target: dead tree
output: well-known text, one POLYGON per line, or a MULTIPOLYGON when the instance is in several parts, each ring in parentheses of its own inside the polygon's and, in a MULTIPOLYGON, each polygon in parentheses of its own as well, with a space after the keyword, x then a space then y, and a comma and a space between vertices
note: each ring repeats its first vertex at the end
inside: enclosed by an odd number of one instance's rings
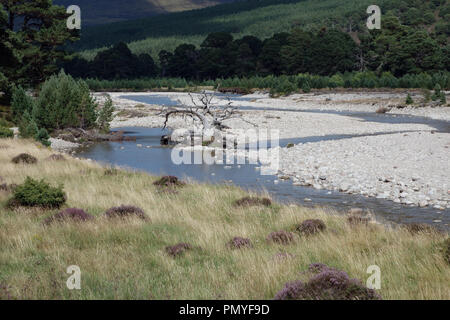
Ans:
POLYGON ((194 122, 197 121, 201 124, 203 137, 211 137, 215 131, 222 131, 229 128, 224 123, 225 120, 236 118, 240 119, 255 126, 255 125, 243 119, 241 114, 236 107, 232 106, 232 102, 229 98, 226 105, 219 105, 212 102, 216 94, 203 91, 197 99, 197 101, 191 93, 189 93, 192 105, 188 106, 180 102, 181 107, 165 109, 161 112, 165 115, 164 130, 167 126, 167 124, 170 117, 176 115, 182 115, 193 120, 194 122))

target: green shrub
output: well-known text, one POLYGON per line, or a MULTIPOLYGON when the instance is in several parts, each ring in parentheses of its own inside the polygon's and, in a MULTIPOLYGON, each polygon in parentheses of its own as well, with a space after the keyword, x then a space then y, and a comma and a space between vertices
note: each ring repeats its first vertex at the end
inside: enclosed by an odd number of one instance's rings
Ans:
POLYGON ((309 93, 311 92, 311 88, 308 81, 307 81, 303 84, 302 88, 301 88, 304 93, 309 93))
POLYGON ((8 128, 0 126, 0 138, 12 138, 14 135, 13 131, 8 128))
POLYGON ((406 104, 409 105, 414 103, 414 102, 410 94, 408 94, 406 100, 406 104))
POLYGON ((34 137, 36 141, 40 142, 45 146, 49 147, 51 144, 49 140, 50 137, 46 129, 42 128, 38 130, 38 131, 34 137))
POLYGON ((9 128, 13 126, 12 123, 11 123, 5 119, 4 118, 0 118, 0 127, 4 127, 9 128))
POLYGON ((436 84, 434 88, 434 94, 432 95, 432 99, 433 101, 437 101, 437 100, 441 99, 441 86, 438 84, 436 84))
POLYGON ((24 183, 20 185, 14 190, 13 197, 10 201, 10 205, 18 205, 28 207, 60 208, 66 201, 66 197, 62 186, 56 187, 51 186, 43 180, 39 181, 33 179, 29 177, 27 177, 24 183))
POLYGON ((428 89, 423 89, 424 102, 427 103, 431 101, 431 97, 432 95, 430 90, 428 89))

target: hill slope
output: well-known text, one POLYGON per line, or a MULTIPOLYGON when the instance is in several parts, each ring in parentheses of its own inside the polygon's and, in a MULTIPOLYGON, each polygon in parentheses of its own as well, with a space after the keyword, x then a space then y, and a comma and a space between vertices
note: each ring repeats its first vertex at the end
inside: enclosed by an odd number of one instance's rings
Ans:
POLYGON ((126 1, 120 0, 54 0, 53 3, 67 7, 71 5, 77 5, 81 7, 84 25, 92 25, 108 23, 127 20, 147 17, 164 13, 197 9, 224 3, 230 2, 235 0, 128 0, 126 1))
POLYGON ((222 31, 229 32, 235 36, 252 35, 262 38, 267 38, 278 32, 288 31, 297 26, 307 29, 315 29, 323 27, 340 29, 353 35, 357 32, 366 32, 366 20, 368 16, 366 10, 369 5, 376 4, 380 6, 384 15, 392 10, 406 24, 414 27, 433 26, 437 20, 445 30, 449 29, 447 17, 450 12, 450 0, 438 0, 428 3, 417 0, 412 0, 408 6, 401 0, 245 0, 202 9, 157 16, 143 19, 85 28, 82 31, 82 40, 76 43, 74 50, 90 50, 83 52, 83 57, 91 59, 99 49, 121 42, 126 42, 134 53, 149 53, 156 57, 158 52, 163 49, 171 51, 181 43, 190 43, 198 45, 202 42, 206 35, 212 32, 222 31))
MULTIPOLYGON (((297 25, 309 27, 317 23, 324 23, 327 19, 336 20, 356 11, 360 11, 363 16, 368 5, 374 0, 245 0, 203 9, 157 16, 149 18, 90 27, 82 29, 82 39, 74 45, 76 50, 83 50, 96 49, 122 42, 127 42, 134 53, 156 53, 163 49, 172 50, 181 43, 188 42, 199 45, 209 32, 223 31, 230 32, 236 35, 252 34, 261 38, 268 37, 277 32, 286 31, 297 25)), ((96 50, 83 54, 87 58, 92 58, 96 50)), ((390 2, 384 0, 377 2, 390 2)))

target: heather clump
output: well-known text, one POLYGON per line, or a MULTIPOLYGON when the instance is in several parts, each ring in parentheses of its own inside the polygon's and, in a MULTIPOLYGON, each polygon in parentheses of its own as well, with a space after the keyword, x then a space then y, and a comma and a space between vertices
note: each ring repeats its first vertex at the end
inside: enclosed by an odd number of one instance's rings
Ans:
POLYGON ((173 187, 184 186, 185 184, 184 182, 180 181, 177 177, 173 176, 163 176, 158 180, 153 183, 155 186, 162 187, 173 187))
POLYGON ((250 240, 250 239, 239 237, 234 237, 234 238, 230 240, 227 244, 227 247, 231 249, 237 249, 248 248, 252 248, 253 246, 250 240))
POLYGON ((116 168, 107 168, 106 170, 105 168, 104 175, 107 176, 114 176, 119 174, 119 170, 116 168))
POLYGON ((308 268, 308 271, 312 273, 319 273, 325 270, 330 268, 326 265, 322 263, 312 263, 314 264, 310 264, 308 268))
POLYGON ((279 252, 274 255, 274 259, 278 261, 281 261, 292 258, 295 256, 287 252, 279 252))
POLYGON ((447 238, 444 243, 444 258, 446 262, 450 265, 450 238, 447 238))
POLYGON ((47 159, 47 160, 52 161, 64 161, 67 159, 61 154, 54 154, 50 155, 47 159))
POLYGON ((10 184, 4 183, 0 183, 0 191, 9 192, 13 191, 17 188, 17 184, 10 184))
POLYGON ((365 225, 370 225, 368 224, 372 221, 371 217, 365 216, 353 215, 349 215, 347 218, 347 222, 352 226, 365 225))
POLYGON ((318 219, 309 219, 304 221, 299 225, 298 225, 296 229, 300 234, 305 235, 312 235, 323 231, 327 228, 325 224, 322 220, 318 219))
POLYGON ((241 207, 260 206, 269 206, 273 203, 270 199, 266 198, 253 197, 247 196, 249 197, 244 197, 235 201, 234 204, 236 206, 241 207))
POLYGON ((309 271, 313 274, 307 282, 297 281, 285 284, 287 285, 275 295, 275 300, 380 300, 381 296, 377 294, 375 290, 365 287, 359 280, 350 278, 346 272, 327 267, 325 264, 316 264, 309 265, 309 271))
POLYGON ((15 299, 12 295, 10 291, 11 287, 4 283, 0 283, 0 300, 15 300, 15 299))
POLYGON ((68 208, 48 218, 44 221, 44 224, 48 225, 54 222, 65 222, 69 221, 78 222, 83 222, 88 221, 93 219, 93 216, 92 216, 84 211, 85 210, 74 208, 68 208))
POLYGON ((273 232, 268 235, 267 237, 267 241, 279 244, 287 245, 294 241, 294 237, 293 233, 286 231, 282 230, 282 231, 273 232))
POLYGON ((22 153, 12 159, 12 162, 15 164, 35 164, 39 161, 35 157, 31 155, 26 153, 22 153))
POLYGON ((283 289, 281 290, 275 295, 274 300, 297 300, 302 294, 305 289, 305 285, 302 281, 298 280, 297 281, 286 283, 283 289))
POLYGON ((178 243, 178 244, 171 246, 167 246, 166 249, 167 254, 175 258, 183 254, 187 251, 192 249, 192 245, 191 245, 187 243, 178 243))
POLYGON ((412 234, 429 233, 434 233, 439 232, 436 228, 432 226, 427 224, 415 223, 410 223, 412 224, 408 224, 404 225, 404 228, 412 234))
POLYGON ((147 220, 148 218, 142 209, 139 208, 135 206, 127 205, 122 205, 118 207, 116 207, 110 208, 110 209, 106 211, 105 216, 108 218, 122 218, 133 217, 137 217, 143 220, 147 220))
POLYGON ((352 208, 348 213, 347 217, 347 221, 350 226, 354 227, 364 225, 366 226, 370 224, 373 220, 373 216, 362 209, 358 208, 352 208))

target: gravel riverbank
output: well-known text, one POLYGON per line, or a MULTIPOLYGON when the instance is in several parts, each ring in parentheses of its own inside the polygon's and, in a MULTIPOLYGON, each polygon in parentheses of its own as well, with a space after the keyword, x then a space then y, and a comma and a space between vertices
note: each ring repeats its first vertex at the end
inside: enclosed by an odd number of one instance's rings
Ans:
MULTIPOLYGON (((279 98, 269 98, 267 94, 255 94, 247 96, 245 100, 234 101, 232 105, 246 108, 241 110, 244 121, 238 119, 228 120, 226 124, 233 129, 249 129, 254 127, 250 122, 256 125, 260 129, 280 129, 280 139, 304 140, 305 143, 296 143, 292 148, 280 148, 280 177, 292 179, 295 185, 310 186, 319 189, 326 189, 386 199, 412 206, 431 206, 438 210, 449 210, 450 204, 450 132, 445 130, 438 132, 432 124, 415 121, 385 121, 374 111, 383 106, 395 105, 403 102, 407 93, 373 92, 375 93, 332 93, 296 95, 279 98), (375 117, 368 119, 350 114, 363 112, 375 117), (281 110, 261 110, 264 108, 273 108, 281 110)), ((112 127, 162 127, 165 118, 160 114, 162 108, 155 104, 145 104, 121 97, 151 95, 170 98, 187 105, 191 104, 191 98, 186 93, 110 93, 119 111, 119 117, 112 122, 112 127)), ((417 116, 450 122, 450 107, 427 107, 421 108, 407 107, 388 110, 392 117, 417 116)), ((181 117, 169 120, 169 127, 173 129, 185 127, 186 123, 181 117)), ((226 104, 227 100, 219 97, 215 101, 220 104, 226 104)), ((422 99, 417 92, 413 97, 416 101, 422 99)), ((102 96, 97 95, 101 101, 102 96)))

